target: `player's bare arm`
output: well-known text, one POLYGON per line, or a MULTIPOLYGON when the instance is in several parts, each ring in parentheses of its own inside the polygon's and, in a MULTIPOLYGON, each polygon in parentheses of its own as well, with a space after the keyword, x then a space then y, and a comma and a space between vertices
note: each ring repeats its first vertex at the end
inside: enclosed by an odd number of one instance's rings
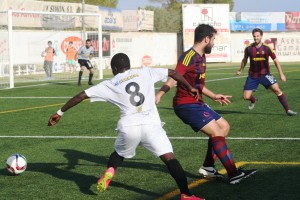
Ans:
POLYGON ((78 59, 78 52, 76 52, 74 58, 77 62, 78 59))
POLYGON ((82 92, 78 94, 69 100, 63 107, 50 117, 48 124, 49 127, 51 127, 58 123, 61 117, 64 113, 65 112, 71 108, 75 106, 84 100, 88 98, 90 98, 86 95, 85 91, 82 91, 82 92))
POLYGON ((218 102, 222 105, 229 105, 227 104, 231 103, 230 99, 232 96, 220 94, 216 94, 210 90, 206 87, 204 86, 203 90, 202 88, 202 93, 206 96, 217 102, 218 102))
POLYGON ((199 96, 198 89, 192 87, 186 80, 183 76, 174 70, 170 69, 168 69, 168 76, 181 83, 185 86, 190 93, 196 93, 192 96, 196 95, 199 96))
POLYGON ((280 79, 284 82, 286 82, 286 78, 282 70, 279 60, 277 58, 273 60, 276 67, 280 76, 280 79))
POLYGON ((90 54, 89 57, 90 61, 93 57, 93 54, 90 54))
POLYGON ((243 59, 242 60, 240 69, 236 72, 236 75, 240 75, 245 67, 247 63, 248 58, 249 57, 245 55, 243 59))
POLYGON ((177 84, 177 81, 172 78, 169 78, 168 80, 161 88, 156 94, 155 98, 155 102, 157 105, 160 101, 162 96, 171 89, 177 84))

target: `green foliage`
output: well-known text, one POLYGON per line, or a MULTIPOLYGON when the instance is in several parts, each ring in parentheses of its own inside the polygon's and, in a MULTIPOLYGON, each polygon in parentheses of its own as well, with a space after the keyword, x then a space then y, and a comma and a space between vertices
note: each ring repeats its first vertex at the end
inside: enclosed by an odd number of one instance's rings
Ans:
POLYGON ((181 33, 182 31, 182 15, 177 13, 179 13, 179 10, 170 9, 166 9, 154 8, 154 31, 157 32, 174 32, 181 33))

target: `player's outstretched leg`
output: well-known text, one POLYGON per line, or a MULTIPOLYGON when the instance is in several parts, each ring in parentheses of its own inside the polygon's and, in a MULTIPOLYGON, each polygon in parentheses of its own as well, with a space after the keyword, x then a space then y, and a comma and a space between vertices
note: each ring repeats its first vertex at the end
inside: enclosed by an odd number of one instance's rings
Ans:
POLYGON ((250 101, 249 108, 248 106, 249 110, 253 110, 255 106, 255 102, 256 103, 258 99, 255 97, 251 96, 250 101))
POLYGON ((213 137, 212 140, 213 147, 216 154, 225 168, 227 172, 229 178, 229 182, 230 184, 234 184, 238 183, 243 179, 250 177, 252 174, 256 173, 256 169, 248 170, 237 169, 231 153, 227 146, 225 139, 225 137, 217 136, 218 137, 213 137))
POLYGON ((199 172, 203 177, 218 178, 224 178, 224 176, 217 171, 214 166, 215 161, 217 157, 213 150, 212 143, 212 138, 209 138, 208 143, 207 152, 203 165, 200 167, 199 172))
POLYGON ((92 71, 91 73, 90 71, 89 78, 88 85, 93 85, 92 81, 93 75, 92 71))
POLYGON ((78 82, 78 86, 81 86, 81 81, 83 73, 83 71, 81 69, 79 72, 78 82))
POLYGON ((167 153, 160 156, 161 160, 165 163, 168 169, 171 176, 173 177, 177 184, 179 188, 181 195, 181 199, 195 200, 204 200, 201 198, 191 194, 189 190, 186 175, 181 165, 177 159, 175 157, 173 153, 167 153))
POLYGON ((124 157, 120 156, 115 150, 110 156, 107 165, 107 169, 103 175, 101 176, 97 182, 97 189, 102 192, 103 191, 105 191, 108 187, 114 175, 116 169, 123 163, 124 157))
POLYGON ((108 168, 105 172, 100 178, 97 182, 97 189, 101 192, 105 191, 108 188, 111 181, 114 175, 115 171, 113 167, 109 167, 111 168, 108 168))
POLYGON ((287 114, 287 115, 292 116, 298 115, 297 114, 297 112, 293 112, 295 111, 289 109, 288 102, 284 94, 285 93, 282 93, 277 96, 280 103, 281 103, 285 110, 287 114))

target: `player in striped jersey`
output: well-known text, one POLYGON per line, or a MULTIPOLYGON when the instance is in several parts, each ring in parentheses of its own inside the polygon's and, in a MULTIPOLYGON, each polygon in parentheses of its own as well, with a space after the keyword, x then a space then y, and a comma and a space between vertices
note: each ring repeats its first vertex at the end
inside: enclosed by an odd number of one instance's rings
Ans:
MULTIPOLYGON (((229 130, 229 125, 227 121, 207 105, 203 101, 202 95, 204 95, 219 103, 227 105, 230 101, 231 96, 216 94, 208 89, 205 85, 206 61, 205 54, 210 54, 214 44, 215 36, 217 32, 212 26, 204 24, 200 24, 195 30, 194 46, 183 54, 179 59, 176 67, 176 71, 183 75, 186 80, 194 87, 198 89, 200 96, 198 99, 193 98, 181 83, 177 83, 177 89, 176 94, 173 100, 173 105, 176 115, 185 123, 191 126, 192 129, 196 132, 200 131, 209 136, 207 152, 205 160, 198 172, 204 176, 213 177, 223 177, 214 167, 216 157, 218 157, 225 168, 226 168, 230 184, 234 184, 238 183, 243 179, 248 177, 256 172, 256 170, 247 170, 237 169, 231 153, 226 143, 225 138, 228 134, 229 130)), ((172 79, 169 79, 156 95, 156 103, 159 103, 161 98, 168 90, 176 85, 176 81, 172 79)))
POLYGON ((269 61, 269 57, 271 57, 278 71, 281 80, 284 82, 287 80, 283 72, 280 64, 272 47, 262 42, 263 31, 259 28, 255 28, 252 32, 254 43, 251 44, 245 47, 244 56, 243 60, 242 60, 240 69, 236 72, 237 76, 241 74, 247 63, 248 58, 250 58, 250 67, 248 72, 248 76, 246 82, 244 86, 244 99, 250 101, 249 109, 252 110, 254 107, 257 100, 254 96, 252 96, 253 91, 257 90, 259 84, 262 84, 266 89, 270 89, 277 95, 278 99, 286 111, 287 115, 292 116, 298 114, 290 109, 289 108, 288 103, 286 98, 284 94, 280 89, 277 81, 270 71, 269 61))

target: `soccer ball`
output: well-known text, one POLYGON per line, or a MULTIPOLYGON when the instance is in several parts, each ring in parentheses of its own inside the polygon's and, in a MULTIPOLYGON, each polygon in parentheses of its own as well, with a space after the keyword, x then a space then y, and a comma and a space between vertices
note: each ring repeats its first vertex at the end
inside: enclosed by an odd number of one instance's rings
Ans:
POLYGON ((22 155, 17 153, 15 154, 11 154, 13 155, 9 156, 6 162, 8 171, 14 174, 19 174, 25 171, 27 167, 27 161, 25 157, 22 155))

